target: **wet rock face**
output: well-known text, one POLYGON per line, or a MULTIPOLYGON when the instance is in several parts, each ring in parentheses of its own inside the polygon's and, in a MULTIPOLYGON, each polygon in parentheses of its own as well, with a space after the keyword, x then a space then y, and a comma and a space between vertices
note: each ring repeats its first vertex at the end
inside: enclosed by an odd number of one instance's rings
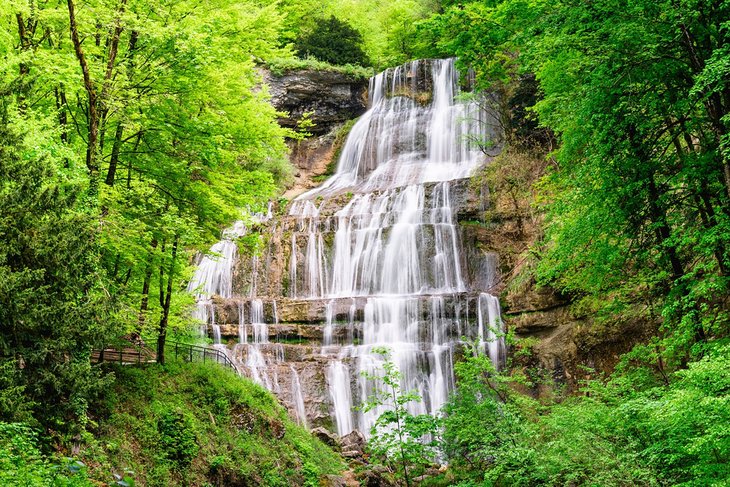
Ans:
MULTIPOLYGON (((303 176, 334 174, 323 186, 300 196, 285 208, 270 207, 271 218, 263 218, 249 230, 260 234, 262 245, 256 254, 239 248, 232 269, 231 292, 211 294, 204 309, 212 339, 221 346, 227 346, 243 372, 276 394, 292 415, 303 424, 345 436, 356 428, 363 432, 350 438, 347 457, 360 458, 364 439, 380 411, 360 411, 355 407, 371 394, 377 382, 370 378, 383 361, 373 347, 384 343, 395 349, 407 390, 416 390, 423 400, 413 405, 413 413, 437 412, 454 386, 453 361, 461 356, 460 338, 479 339, 495 363, 504 363, 503 345, 498 337, 489 338, 490 328, 499 328, 499 306, 488 290, 498 279, 496 254, 463 249, 458 219, 475 215, 481 205, 479 193, 472 191, 469 178, 486 158, 464 135, 496 130, 478 104, 457 97, 459 78, 451 60, 413 62, 378 75, 372 82, 373 109, 335 134, 312 137, 311 143, 299 144, 293 161, 303 176), (351 136, 343 145, 338 165, 322 173, 324 160, 335 158, 334 142, 349 128, 351 136)), ((314 121, 322 131, 363 111, 362 86, 341 74, 303 71, 268 78, 276 108, 292 112, 281 123, 292 127, 303 113, 315 110, 314 121)), ((297 180, 298 190, 308 186, 297 180)))
POLYGON ((287 112, 288 116, 280 118, 279 123, 286 127, 295 128, 305 113, 313 112, 311 119, 316 125, 307 130, 316 135, 326 134, 336 125, 361 115, 366 109, 367 80, 357 78, 340 72, 330 71, 296 70, 280 75, 276 75, 270 72, 265 72, 264 79, 270 90, 272 104, 280 111, 287 112))

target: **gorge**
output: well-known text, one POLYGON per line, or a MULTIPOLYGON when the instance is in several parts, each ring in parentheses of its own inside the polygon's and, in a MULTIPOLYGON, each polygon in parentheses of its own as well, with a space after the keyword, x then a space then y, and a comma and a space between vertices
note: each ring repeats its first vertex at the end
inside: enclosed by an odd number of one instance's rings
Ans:
POLYGON ((454 387, 453 363, 462 352, 464 340, 476 342, 498 367, 506 359, 498 299, 489 293, 498 281, 497 255, 476 248, 464 249, 458 215, 468 207, 481 204, 468 178, 489 160, 483 149, 499 138, 497 121, 486 108, 485 96, 472 94, 469 77, 456 72, 453 59, 414 61, 378 74, 369 81, 367 112, 354 124, 341 152, 335 174, 319 186, 298 196, 282 211, 257 216, 248 224, 265 237, 262 251, 250 256, 240 252, 236 240, 248 230, 241 221, 224 233, 223 239, 203 257, 187 289, 197 294, 196 316, 219 347, 225 347, 244 373, 278 395, 299 422, 312 427, 322 426, 342 436, 356 429, 367 435, 383 407, 364 412, 357 409, 380 385, 370 377, 382 367, 384 347, 400 371, 402 391, 415 391, 422 400, 409 403, 411 414, 437 413, 454 387))

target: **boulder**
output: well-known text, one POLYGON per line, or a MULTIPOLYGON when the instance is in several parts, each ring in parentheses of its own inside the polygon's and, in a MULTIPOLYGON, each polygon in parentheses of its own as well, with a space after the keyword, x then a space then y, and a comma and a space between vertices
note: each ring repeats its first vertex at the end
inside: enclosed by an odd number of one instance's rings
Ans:
POLYGON ((360 456, 363 454, 366 444, 365 436, 358 430, 353 430, 353 431, 344 436, 339 439, 344 456, 360 456), (357 455, 345 455, 345 453, 357 453, 357 455))
POLYGON ((332 447, 339 448, 340 444, 339 440, 336 435, 321 427, 311 429, 311 433, 321 441, 326 444, 332 447))

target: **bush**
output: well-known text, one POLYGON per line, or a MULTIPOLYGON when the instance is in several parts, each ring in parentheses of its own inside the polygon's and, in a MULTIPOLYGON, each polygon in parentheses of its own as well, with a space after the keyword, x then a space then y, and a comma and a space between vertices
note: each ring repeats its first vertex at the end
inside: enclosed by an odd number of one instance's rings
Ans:
POLYGON ((572 397, 561 403, 540 404, 507 387, 515 377, 495 371, 486 357, 473 356, 456 365, 459 387, 445 407, 443 446, 453 476, 463 485, 567 485, 636 486, 674 485, 692 486, 727 485, 730 474, 730 391, 730 346, 719 346, 702 359, 668 376, 668 384, 641 389, 635 375, 622 376, 619 369, 608 382, 597 380, 586 381, 581 392, 585 395, 572 397))
POLYGON ((299 37, 295 43, 295 49, 300 57, 313 57, 319 60, 336 65, 353 65, 368 66, 370 62, 363 48, 363 39, 361 34, 347 23, 332 16, 318 22, 312 31, 299 37))
POLYGON ((14 486, 33 487, 61 486, 70 487, 84 487, 92 485, 86 477, 84 464, 72 459, 65 459, 61 464, 50 461, 40 453, 37 443, 37 436, 33 430, 26 425, 18 423, 0 423, 0 485, 10 487, 14 486))
POLYGON ((175 464, 178 468, 183 469, 188 467, 196 456, 199 450, 191 419, 185 416, 180 410, 164 411, 158 421, 157 425, 160 436, 160 444, 167 458, 175 464))

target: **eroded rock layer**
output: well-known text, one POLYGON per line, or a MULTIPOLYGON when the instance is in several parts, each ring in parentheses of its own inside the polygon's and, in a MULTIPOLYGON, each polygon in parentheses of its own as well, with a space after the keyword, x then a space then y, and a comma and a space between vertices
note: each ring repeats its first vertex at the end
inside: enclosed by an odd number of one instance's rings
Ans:
POLYGON ((381 372, 385 349, 401 373, 401 389, 416 392, 422 399, 409 404, 412 413, 436 413, 454 386, 453 364, 460 352, 463 336, 477 342, 498 365, 505 359, 498 299, 489 293, 498 281, 496 254, 474 248, 464 249, 458 214, 475 214, 479 202, 467 179, 488 159, 482 151, 485 139, 495 138, 495 125, 477 100, 462 97, 461 78, 452 60, 415 61, 377 75, 369 82, 369 110, 355 123, 343 148, 335 174, 323 184, 295 198, 281 217, 261 218, 256 228, 267 240, 262 254, 254 256, 237 255, 233 233, 217 259, 206 257, 190 287, 200 293, 198 317, 207 322, 213 336, 240 363, 243 371, 279 395, 300 421, 311 426, 323 426, 343 436, 355 429, 368 433, 382 407, 366 412, 356 409, 382 385, 368 376, 381 372), (216 266, 229 275, 216 275, 216 266))

